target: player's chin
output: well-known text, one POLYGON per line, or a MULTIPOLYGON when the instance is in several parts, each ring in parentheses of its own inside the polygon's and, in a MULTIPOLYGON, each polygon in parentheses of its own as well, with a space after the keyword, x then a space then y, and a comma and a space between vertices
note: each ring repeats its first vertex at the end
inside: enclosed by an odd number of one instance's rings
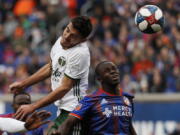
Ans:
POLYGON ((112 85, 118 85, 120 82, 120 80, 118 79, 112 79, 111 82, 112 85))
POLYGON ((72 47, 74 45, 70 42, 64 41, 62 41, 61 44, 66 47, 72 47))
POLYGON ((62 39, 61 43, 64 47, 67 43, 63 40, 62 39))

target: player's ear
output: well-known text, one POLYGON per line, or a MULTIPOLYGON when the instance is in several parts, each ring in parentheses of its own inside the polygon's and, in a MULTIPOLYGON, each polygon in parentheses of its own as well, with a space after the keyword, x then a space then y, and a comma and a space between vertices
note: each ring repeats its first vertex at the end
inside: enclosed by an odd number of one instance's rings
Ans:
POLYGON ((99 77, 101 76, 96 76, 96 79, 100 82, 103 80, 99 77))

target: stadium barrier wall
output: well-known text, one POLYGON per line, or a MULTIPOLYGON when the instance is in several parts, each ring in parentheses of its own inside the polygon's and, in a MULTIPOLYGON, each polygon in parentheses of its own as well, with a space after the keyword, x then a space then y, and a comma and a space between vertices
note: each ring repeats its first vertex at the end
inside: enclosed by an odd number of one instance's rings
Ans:
POLYGON ((138 135, 170 135, 177 127, 180 121, 180 94, 177 93, 173 94, 167 93, 169 94, 139 94, 135 95, 135 99, 134 110, 135 110, 134 115, 134 125, 138 135))
MULTIPOLYGON (((138 135, 170 135, 176 128, 180 122, 180 94, 175 93, 177 94, 137 94, 135 95, 134 104, 134 120, 133 118, 134 125, 138 135)), ((8 113, 12 112, 11 103, 12 99, 12 95, 0 95, 0 114, 8 113)), ((57 109, 54 105, 50 105, 50 106, 44 108, 42 108, 52 112, 53 116, 52 114, 51 120, 55 118, 57 109)), ((41 98, 46 95, 41 94, 37 94, 33 95, 32 93, 32 100, 35 101, 41 98)))

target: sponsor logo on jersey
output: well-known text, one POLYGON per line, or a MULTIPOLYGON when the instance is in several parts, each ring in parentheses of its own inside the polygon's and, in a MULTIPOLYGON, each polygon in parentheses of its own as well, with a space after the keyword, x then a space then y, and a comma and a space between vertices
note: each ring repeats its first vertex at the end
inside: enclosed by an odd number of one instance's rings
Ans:
POLYGON ((82 108, 82 104, 80 103, 76 106, 75 110, 77 111, 81 109, 82 108))
POLYGON ((56 82, 59 82, 59 79, 62 74, 63 73, 59 71, 59 68, 58 68, 54 70, 53 70, 52 74, 52 78, 51 79, 56 82))
POLYGON ((111 107, 105 107, 103 112, 101 113, 107 117, 116 116, 123 116, 132 117, 132 109, 130 107, 122 105, 115 105, 111 107))
POLYGON ((58 70, 60 69, 58 67, 55 71, 54 69, 52 75, 56 77, 60 77, 62 73, 58 70))
POLYGON ((110 108, 105 108, 105 112, 104 110, 103 115, 106 115, 106 117, 110 117, 112 114, 112 110, 108 109, 110 108))
POLYGON ((123 116, 132 117, 132 111, 131 107, 126 106, 122 105, 117 105, 113 106, 113 115, 116 116, 123 116))

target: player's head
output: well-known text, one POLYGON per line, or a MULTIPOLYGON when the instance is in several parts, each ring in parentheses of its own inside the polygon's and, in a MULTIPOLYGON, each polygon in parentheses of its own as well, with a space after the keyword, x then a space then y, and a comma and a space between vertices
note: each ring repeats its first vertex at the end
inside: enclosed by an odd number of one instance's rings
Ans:
POLYGON ((31 97, 28 93, 24 92, 20 92, 22 93, 14 94, 13 98, 13 102, 12 106, 15 112, 16 112, 18 108, 22 105, 29 104, 31 103, 31 97))
POLYGON ((92 26, 91 22, 89 18, 85 16, 79 16, 74 18, 73 18, 66 27, 64 31, 63 32, 61 41, 60 41, 63 47, 68 48, 72 47, 77 44, 81 42, 85 41, 91 32, 92 30, 92 26))
POLYGON ((97 78, 101 83, 102 85, 106 84, 107 85, 118 85, 120 81, 119 72, 117 66, 113 63, 109 61, 102 61, 104 62, 100 62, 96 67, 95 71, 97 78))

